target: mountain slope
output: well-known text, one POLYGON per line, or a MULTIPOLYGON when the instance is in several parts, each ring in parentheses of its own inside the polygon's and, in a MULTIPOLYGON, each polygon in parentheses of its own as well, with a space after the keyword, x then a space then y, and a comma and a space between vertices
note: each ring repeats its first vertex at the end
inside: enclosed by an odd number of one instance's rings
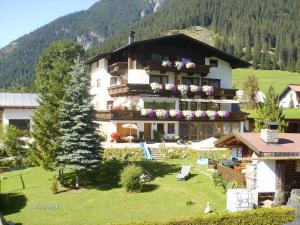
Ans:
POLYGON ((53 41, 65 39, 73 40, 79 42, 87 49, 101 42, 114 33, 123 27, 127 27, 134 23, 146 15, 153 13, 159 6, 162 0, 101 0, 87 10, 74 13, 60 18, 16 40, 0 50, 0 78, 1 80, 0 87, 10 86, 16 84, 24 84, 26 85, 30 83, 34 74, 34 66, 42 50, 48 46, 53 41))

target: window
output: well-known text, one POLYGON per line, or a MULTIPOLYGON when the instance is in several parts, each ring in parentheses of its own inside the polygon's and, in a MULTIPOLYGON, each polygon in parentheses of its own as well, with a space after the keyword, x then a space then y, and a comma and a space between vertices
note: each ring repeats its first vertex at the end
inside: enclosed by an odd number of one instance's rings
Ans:
POLYGON ((220 79, 203 79, 202 78, 201 83, 202 86, 207 85, 215 87, 220 88, 220 79))
POLYGON ((152 101, 154 102, 144 102, 144 108, 160 109, 167 109, 165 110, 175 109, 175 102, 158 102, 152 101))
POLYGON ((206 110, 219 111, 220 109, 220 104, 216 103, 206 102, 202 102, 201 105, 201 110, 206 111, 206 110))
POLYGON ((191 102, 190 105, 190 110, 195 111, 197 110, 197 103, 195 102, 191 102))
POLYGON ((211 67, 218 67, 218 60, 212 59, 210 59, 209 62, 211 67))
POLYGON ((169 134, 175 134, 175 124, 173 123, 168 123, 167 127, 168 133, 169 134))
POLYGON ((97 79, 97 82, 96 87, 99 88, 101 87, 101 79, 97 79))
POLYGON ((111 77, 110 80, 110 86, 114 86, 117 85, 117 77, 111 77))
POLYGON ((106 108, 110 110, 111 108, 112 110, 113 105, 113 101, 107 101, 107 103, 106 108))
POLYGON ((177 60, 183 62, 184 63, 191 62, 192 61, 190 57, 182 56, 181 56, 177 58, 177 60))
POLYGON ((29 131, 30 129, 30 120, 26 119, 10 119, 9 121, 9 125, 12 125, 21 130, 25 130, 29 131))
POLYGON ((162 61, 163 58, 162 54, 152 53, 151 56, 151 61, 162 61))
POLYGON ((164 84, 168 83, 168 76, 156 75, 150 75, 150 83, 154 83, 155 82, 160 84, 164 84))
POLYGON ((182 84, 187 85, 199 85, 199 78, 193 77, 182 77, 182 84))
POLYGON ((180 110, 188 110, 188 102, 180 102, 180 110))

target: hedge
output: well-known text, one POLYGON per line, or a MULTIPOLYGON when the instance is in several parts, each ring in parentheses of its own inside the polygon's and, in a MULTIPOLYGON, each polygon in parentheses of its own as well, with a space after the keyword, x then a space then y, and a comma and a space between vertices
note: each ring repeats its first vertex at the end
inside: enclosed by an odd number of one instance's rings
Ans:
POLYGON ((281 225, 293 221, 296 217, 294 209, 289 207, 278 207, 276 208, 266 209, 262 208, 248 211, 243 211, 231 213, 222 211, 220 212, 215 212, 207 215, 203 215, 198 217, 178 220, 166 221, 160 221, 139 223, 131 224, 132 225, 281 225))
POLYGON ((188 147, 179 148, 173 147, 174 148, 171 147, 167 148, 161 148, 161 153, 164 158, 172 159, 181 158, 195 159, 199 157, 205 157, 214 160, 218 161, 220 159, 229 159, 231 155, 231 151, 229 150, 219 150, 199 151, 195 151, 188 147))
POLYGON ((144 154, 141 148, 108 148, 104 150, 102 154, 104 154, 101 156, 107 160, 115 159, 116 160, 124 160, 135 161, 139 161, 145 159, 144 154))

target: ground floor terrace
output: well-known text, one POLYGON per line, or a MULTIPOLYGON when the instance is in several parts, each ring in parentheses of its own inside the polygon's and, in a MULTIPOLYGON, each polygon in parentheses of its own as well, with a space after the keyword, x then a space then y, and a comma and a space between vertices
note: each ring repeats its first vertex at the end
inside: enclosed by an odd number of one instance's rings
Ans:
POLYGON ((143 116, 137 111, 120 111, 108 110, 106 111, 98 111, 97 114, 99 129, 102 134, 107 140, 111 140, 111 134, 117 133, 122 140, 126 141, 126 138, 130 136, 134 137, 134 140, 138 140, 143 137, 146 140, 152 140, 161 141, 162 138, 167 141, 174 141, 180 137, 186 137, 187 140, 196 141, 201 141, 213 137, 220 138, 234 131, 239 132, 244 132, 244 114, 232 113, 230 118, 219 118, 214 120, 206 119, 181 120, 169 118, 164 120, 156 118, 150 118, 143 116), (133 124, 137 126, 137 129, 132 129, 124 128, 124 124, 133 124))

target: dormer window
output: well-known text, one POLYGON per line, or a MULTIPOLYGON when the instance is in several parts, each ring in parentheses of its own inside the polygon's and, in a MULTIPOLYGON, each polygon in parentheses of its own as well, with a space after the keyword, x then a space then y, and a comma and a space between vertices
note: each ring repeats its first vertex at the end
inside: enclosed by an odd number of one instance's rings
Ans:
POLYGON ((117 77, 111 77, 110 80, 110 86, 116 86, 117 84, 117 77))
POLYGON ((152 53, 151 56, 151 61, 162 61, 163 58, 162 54, 152 53))
POLYGON ((209 62, 210 66, 213 67, 218 67, 218 60, 214 59, 210 59, 209 62))

